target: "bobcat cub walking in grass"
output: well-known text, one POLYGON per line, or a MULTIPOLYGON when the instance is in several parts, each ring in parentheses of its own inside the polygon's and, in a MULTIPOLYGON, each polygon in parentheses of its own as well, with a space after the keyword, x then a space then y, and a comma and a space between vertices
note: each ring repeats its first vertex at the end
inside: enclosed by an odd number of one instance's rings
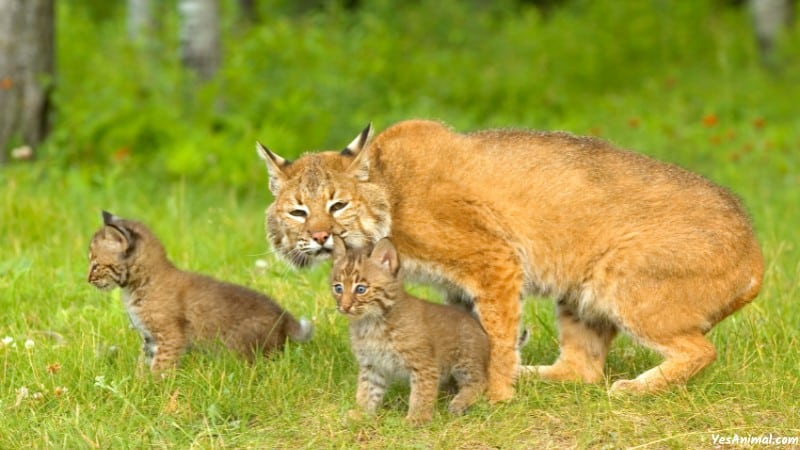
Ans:
POLYGON ((478 399, 486 385, 489 350, 488 337, 479 322, 462 309, 423 301, 405 293, 398 273, 400 266, 398 254, 388 238, 381 239, 372 249, 347 250, 342 239, 334 236, 333 263, 331 286, 339 311, 350 319, 350 335, 352 348, 360 367, 357 392, 357 402, 360 408, 371 414, 377 408, 390 382, 396 379, 410 379, 411 390, 407 420, 416 424, 427 422, 431 419, 439 384, 453 377, 459 390, 449 405, 449 411, 459 415, 478 399))
POLYGON ((311 324, 305 319, 297 320, 266 296, 247 288, 178 269, 167 258, 163 246, 147 227, 138 222, 122 219, 103 211, 104 226, 95 233, 89 247, 89 282, 100 289, 122 288, 123 300, 131 321, 144 340, 143 350, 146 362, 155 374, 176 366, 181 354, 193 342, 219 339, 228 347, 251 361, 256 351, 261 351, 266 355, 283 347, 287 337, 297 341, 309 340, 312 334, 311 324))

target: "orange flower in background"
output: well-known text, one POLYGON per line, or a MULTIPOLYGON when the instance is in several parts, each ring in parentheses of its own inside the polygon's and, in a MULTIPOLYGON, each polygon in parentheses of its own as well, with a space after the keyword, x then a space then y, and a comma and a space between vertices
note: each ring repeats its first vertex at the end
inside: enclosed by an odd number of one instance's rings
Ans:
POLYGON ((13 85, 12 79, 9 77, 4 77, 0 82, 0 89, 5 90, 9 90, 13 85))
POLYGON ((128 147, 120 147, 114 152, 112 158, 113 156, 114 161, 119 162, 124 160, 128 158, 131 152, 130 148, 128 147))
POLYGON ((61 369, 61 364, 57 362, 49 364, 48 363, 47 369, 46 369, 48 373, 53 374, 54 374, 58 373, 61 369))
POLYGON ((628 119, 628 125, 632 128, 638 128, 640 124, 640 122, 639 118, 635 117, 632 117, 628 119))
POLYGON ((708 114, 702 118, 702 124, 707 127, 711 127, 715 126, 718 122, 718 118, 715 114, 711 113, 712 114, 708 114))
POLYGON ((758 117, 754 119, 752 123, 754 127, 758 129, 762 129, 765 125, 765 119, 762 117, 758 117))

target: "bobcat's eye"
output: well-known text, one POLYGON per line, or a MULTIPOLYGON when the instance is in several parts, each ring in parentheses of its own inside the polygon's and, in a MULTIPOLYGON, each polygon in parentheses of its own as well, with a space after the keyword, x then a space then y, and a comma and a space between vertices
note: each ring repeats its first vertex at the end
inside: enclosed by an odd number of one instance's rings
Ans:
POLYGON ((356 294, 361 295, 367 292, 367 286, 360 284, 356 286, 355 291, 356 294))
POLYGON ((338 283, 337 283, 332 286, 332 288, 334 293, 338 295, 341 295, 343 292, 343 288, 342 284, 338 283))
POLYGON ((291 211, 290 210, 289 214, 295 217, 306 217, 308 212, 302 209, 296 209, 291 211))
POLYGON ((330 205, 329 208, 330 213, 334 213, 341 210, 347 206, 348 204, 347 202, 343 202, 339 201, 330 205))

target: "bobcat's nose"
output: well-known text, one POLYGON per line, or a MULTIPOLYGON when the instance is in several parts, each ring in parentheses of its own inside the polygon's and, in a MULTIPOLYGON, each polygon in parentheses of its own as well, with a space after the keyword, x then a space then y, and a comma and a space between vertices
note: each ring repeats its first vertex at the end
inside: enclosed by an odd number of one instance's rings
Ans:
POLYGON ((324 244, 330 235, 331 234, 326 231, 315 231, 317 232, 312 232, 311 235, 312 239, 321 245, 325 245, 324 244))

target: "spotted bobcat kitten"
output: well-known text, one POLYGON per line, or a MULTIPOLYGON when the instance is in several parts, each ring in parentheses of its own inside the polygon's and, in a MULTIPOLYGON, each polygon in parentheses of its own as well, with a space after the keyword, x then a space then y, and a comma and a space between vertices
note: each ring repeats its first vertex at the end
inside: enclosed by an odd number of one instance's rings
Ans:
POLYGON ((192 342, 206 342, 218 339, 250 361, 257 351, 267 355, 282 348, 287 337, 297 341, 309 340, 312 334, 311 323, 304 319, 298 321, 265 295, 241 286, 223 282, 198 274, 178 269, 169 261, 159 240, 142 223, 122 219, 103 210, 104 226, 95 233, 89 247, 90 267, 88 281, 99 289, 122 288, 123 301, 131 321, 144 340, 143 350, 146 362, 154 374, 176 366, 180 356, 192 342))
POLYGON ((339 311, 349 319, 351 345, 360 367, 356 400, 360 408, 369 413, 375 412, 389 384, 395 379, 410 380, 411 390, 407 420, 415 424, 425 423, 431 419, 439 383, 454 379, 459 390, 447 408, 451 413, 460 414, 476 401, 486 387, 489 356, 489 344, 488 337, 479 322, 462 309, 424 301, 404 293, 402 279, 397 275, 400 267, 398 254, 388 237, 381 240, 371 249, 347 250, 343 240, 335 235, 334 240, 331 286, 339 311))

